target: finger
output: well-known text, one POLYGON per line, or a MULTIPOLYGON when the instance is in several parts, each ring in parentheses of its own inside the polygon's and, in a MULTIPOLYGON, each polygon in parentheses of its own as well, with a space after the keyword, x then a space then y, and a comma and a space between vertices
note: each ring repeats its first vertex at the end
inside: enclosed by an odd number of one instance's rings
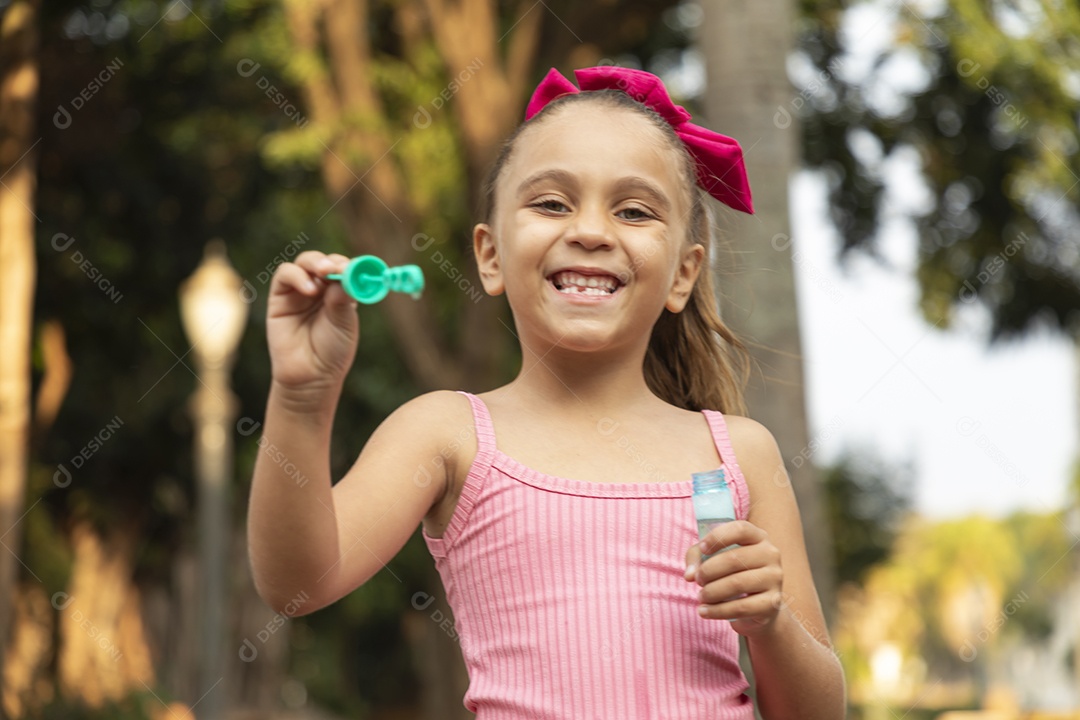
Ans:
POLYGON ((337 253, 332 253, 326 256, 336 266, 335 272, 340 272, 344 271, 351 259, 344 255, 337 253))
POLYGON ((779 569, 782 565, 782 560, 779 549, 766 540, 755 544, 731 547, 709 557, 701 562, 698 574, 698 583, 704 585, 710 582, 741 572, 774 565, 779 569))
POLYGON ((714 526, 699 543, 704 554, 711 555, 733 545, 750 545, 761 542, 767 536, 763 530, 750 522, 742 520, 734 520, 714 526))
POLYGON ((307 296, 316 296, 321 291, 321 287, 316 283, 311 273, 296 264, 290 263, 282 263, 276 270, 273 276, 271 284, 271 294, 283 294, 295 291, 307 296))
POLYGON ((734 598, 765 593, 780 592, 782 585, 782 571, 778 566, 768 565, 738 572, 703 585, 699 593, 699 599, 704 604, 717 604, 727 602, 734 598))
POLYGON ((698 611, 699 616, 709 619, 719 619, 748 622, 752 621, 762 624, 772 621, 778 613, 773 593, 760 593, 716 604, 704 604, 699 606, 698 611))
POLYGON ((324 270, 330 262, 328 256, 324 253, 317 251, 305 251, 297 256, 292 262, 305 270, 314 276, 321 276, 325 274, 324 270))
POLYGON ((693 581, 696 579, 702 556, 700 545, 695 543, 687 550, 685 558, 686 568, 684 572, 684 578, 688 581, 693 581))

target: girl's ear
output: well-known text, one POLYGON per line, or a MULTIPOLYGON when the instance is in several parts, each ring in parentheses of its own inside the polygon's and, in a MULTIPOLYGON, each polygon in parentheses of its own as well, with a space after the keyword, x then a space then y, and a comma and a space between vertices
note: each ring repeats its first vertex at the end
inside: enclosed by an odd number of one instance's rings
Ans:
POLYGON ((500 259, 491 226, 481 222, 474 227, 473 237, 474 253, 477 261, 480 278, 485 291, 492 296, 500 295, 505 291, 505 287, 502 276, 500 259))
POLYGON ((695 244, 686 250, 677 269, 675 278, 665 306, 667 310, 673 313, 679 313, 684 309, 692 292, 703 262, 705 254, 704 247, 700 244, 695 244))

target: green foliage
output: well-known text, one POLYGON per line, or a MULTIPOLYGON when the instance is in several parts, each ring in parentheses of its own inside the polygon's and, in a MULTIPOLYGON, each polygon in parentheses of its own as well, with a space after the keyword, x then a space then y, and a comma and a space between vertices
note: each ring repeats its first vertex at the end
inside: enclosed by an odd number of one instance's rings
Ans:
POLYGON ((1064 524, 1062 512, 1042 514, 1021 512, 1000 520, 976 516, 933 522, 913 515, 906 520, 887 559, 866 571, 862 587, 848 586, 842 608, 837 643, 851 687, 870 687, 869 657, 883 642, 897 646, 904 657, 925 664, 923 671, 930 678, 969 678, 975 661, 984 669, 1015 647, 1018 642, 1039 644, 1050 636, 1075 565, 1072 551, 1075 540, 1064 524))
POLYGON ((918 264, 922 312, 930 322, 948 324, 957 308, 976 301, 991 312, 993 339, 1020 333, 1041 322, 1075 335, 1080 332, 1080 274, 1075 239, 1080 233, 1080 218, 1075 209, 1080 201, 1080 133, 1076 120, 1080 94, 1079 7, 1073 3, 1038 2, 1021 6, 950 0, 937 15, 918 14, 911 6, 877 6, 887 25, 895 16, 896 42, 879 56, 866 79, 849 80, 851 55, 839 38, 845 4, 832 0, 803 3, 804 19, 800 36, 800 57, 812 66, 814 81, 799 89, 806 102, 801 114, 807 164, 823 170, 830 181, 830 212, 843 240, 843 251, 860 248, 873 252, 879 223, 885 211, 881 162, 894 154, 913 149, 919 157, 933 202, 910 212, 919 232, 918 264), (894 107, 875 100, 889 83, 886 71, 915 58, 927 74, 925 86, 896 91, 894 107))
POLYGON ((828 523, 832 531, 835 567, 837 583, 860 583, 870 568, 888 557, 902 520, 911 507, 911 468, 890 468, 880 461, 867 456, 847 453, 831 466, 822 469, 821 475, 828 516, 828 523))

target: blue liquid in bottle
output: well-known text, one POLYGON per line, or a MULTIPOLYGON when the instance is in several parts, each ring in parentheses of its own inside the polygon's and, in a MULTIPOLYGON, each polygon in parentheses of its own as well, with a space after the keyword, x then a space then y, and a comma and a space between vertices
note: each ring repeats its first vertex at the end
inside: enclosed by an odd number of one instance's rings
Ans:
MULTIPOLYGON (((732 521, 736 518, 733 503, 723 467, 712 471, 692 474, 693 492, 692 498, 699 535, 702 540, 713 528, 720 524, 732 521)), ((731 545, 724 548, 719 552, 738 546, 731 545)), ((705 555, 702 560, 708 559, 712 555, 705 555)))

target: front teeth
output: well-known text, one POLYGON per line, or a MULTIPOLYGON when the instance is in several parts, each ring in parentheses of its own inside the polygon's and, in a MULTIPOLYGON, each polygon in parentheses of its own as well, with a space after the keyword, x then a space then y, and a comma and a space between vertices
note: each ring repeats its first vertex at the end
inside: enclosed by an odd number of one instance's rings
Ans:
POLYGON ((554 274, 551 279, 557 290, 564 293, 592 295, 609 295, 615 292, 618 286, 618 281, 610 276, 582 275, 578 273, 566 271, 554 274))

